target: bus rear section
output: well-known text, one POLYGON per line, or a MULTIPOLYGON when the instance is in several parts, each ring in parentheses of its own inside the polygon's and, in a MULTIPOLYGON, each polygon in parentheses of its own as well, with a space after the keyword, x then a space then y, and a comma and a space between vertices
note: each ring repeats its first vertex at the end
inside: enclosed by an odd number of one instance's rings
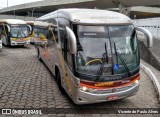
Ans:
POLYGON ((151 33, 147 30, 143 28, 138 27, 134 27, 130 19, 126 16, 122 14, 110 11, 87 9, 61 9, 59 10, 41 17, 36 20, 49 22, 58 27, 50 31, 52 35, 47 39, 48 43, 44 49, 40 46, 38 48, 39 50, 38 57, 41 58, 55 76, 59 87, 62 92, 62 87, 74 102, 76 104, 86 104, 103 102, 116 100, 132 96, 136 94, 139 88, 140 80, 139 69, 140 71, 140 56, 138 39, 137 34, 137 30, 145 34, 148 42, 148 47, 151 47, 153 43, 151 33))
POLYGON ((17 46, 21 45, 22 46, 26 44, 30 44, 30 40, 29 35, 31 29, 30 26, 27 25, 26 22, 22 21, 24 20, 12 19, 1 19, 0 22, 0 27, 2 30, 1 36, 2 42, 5 46, 17 46))

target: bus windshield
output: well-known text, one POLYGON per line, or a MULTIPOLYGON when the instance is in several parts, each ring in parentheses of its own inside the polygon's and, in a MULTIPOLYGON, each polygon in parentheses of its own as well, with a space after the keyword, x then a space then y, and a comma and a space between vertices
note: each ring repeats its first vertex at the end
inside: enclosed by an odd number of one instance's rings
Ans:
POLYGON ((24 38, 29 36, 29 30, 27 26, 28 25, 11 25, 11 32, 10 30, 11 37, 18 38, 24 38))
POLYGON ((49 32, 47 27, 34 27, 34 37, 36 38, 47 39, 47 36, 49 32))
POLYGON ((139 56, 137 44, 137 40, 136 38, 134 29, 132 25, 126 26, 85 26, 79 25, 78 28, 77 51, 78 50, 76 57, 76 68, 77 72, 85 74, 94 75, 98 75, 100 69, 101 69, 103 63, 102 75, 109 75, 122 74, 127 73, 125 66, 126 65, 130 72, 131 71, 135 69, 139 66, 139 56), (122 60, 115 54, 117 54, 123 59, 123 63, 122 60))

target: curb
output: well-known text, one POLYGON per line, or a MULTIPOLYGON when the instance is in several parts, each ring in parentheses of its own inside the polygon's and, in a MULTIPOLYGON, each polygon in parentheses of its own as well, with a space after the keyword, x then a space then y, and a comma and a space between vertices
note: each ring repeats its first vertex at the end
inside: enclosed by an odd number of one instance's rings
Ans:
POLYGON ((154 85, 158 95, 158 99, 160 103, 160 84, 153 72, 147 67, 145 65, 141 64, 140 65, 140 66, 150 77, 154 85))

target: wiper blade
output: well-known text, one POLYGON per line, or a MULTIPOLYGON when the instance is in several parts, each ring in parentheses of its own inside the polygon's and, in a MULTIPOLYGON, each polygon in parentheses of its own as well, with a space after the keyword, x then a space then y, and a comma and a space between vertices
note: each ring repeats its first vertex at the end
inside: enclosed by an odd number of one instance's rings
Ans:
POLYGON ((24 37, 27 37, 22 29, 21 28, 22 34, 23 32, 24 37))
MULTIPOLYGON (((17 36, 18 39, 18 35, 23 33, 24 37, 27 37, 22 29, 21 27, 18 31, 17 36)), ((22 35, 21 34, 21 36, 22 36, 22 35)))
POLYGON ((18 38, 18 37, 20 30, 19 28, 18 31, 16 38, 18 38))
POLYGON ((115 42, 114 43, 114 47, 117 60, 118 63, 118 56, 124 66, 125 70, 126 69, 128 76, 132 76, 131 75, 130 71, 126 64, 124 60, 120 54, 118 54, 115 42))
POLYGON ((102 59, 102 62, 99 70, 97 74, 98 74, 96 80, 97 81, 98 81, 100 77, 102 74, 102 73, 104 66, 105 61, 108 65, 108 53, 106 45, 106 42, 105 44, 105 53, 103 53, 103 55, 101 59, 102 59))

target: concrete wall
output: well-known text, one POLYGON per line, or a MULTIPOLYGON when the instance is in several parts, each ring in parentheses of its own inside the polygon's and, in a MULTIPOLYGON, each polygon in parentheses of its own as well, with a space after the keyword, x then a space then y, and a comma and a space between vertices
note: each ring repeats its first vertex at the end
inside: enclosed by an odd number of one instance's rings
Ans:
POLYGON ((141 59, 142 59, 151 65, 155 68, 159 70, 160 70, 160 53, 159 49, 160 51, 160 47, 159 44, 160 46, 160 41, 156 39, 154 39, 153 43, 153 47, 151 48, 147 48, 146 44, 146 40, 142 39, 138 42, 140 42, 140 49, 141 59))
POLYGON ((147 43, 143 36, 144 35, 138 35, 142 37, 143 38, 139 38, 140 40, 140 47, 141 59, 142 59, 157 69, 160 70, 160 17, 156 18, 152 18, 144 19, 139 19, 133 20, 134 24, 137 26, 143 27, 147 29, 151 32, 154 37, 153 42, 153 47, 151 48, 147 48, 147 43))
POLYGON ((26 21, 30 21, 35 19, 36 17, 31 18, 33 17, 20 16, 6 15, 0 15, 0 19, 20 19, 26 21))

